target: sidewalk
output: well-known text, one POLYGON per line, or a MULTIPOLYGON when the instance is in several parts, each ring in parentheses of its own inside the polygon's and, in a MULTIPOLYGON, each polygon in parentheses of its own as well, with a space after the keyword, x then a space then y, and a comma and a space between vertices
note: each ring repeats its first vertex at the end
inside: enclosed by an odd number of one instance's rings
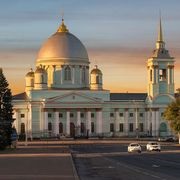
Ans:
POLYGON ((25 146, 24 142, 18 142, 17 149, 7 149, 3 151, 0 151, 0 179, 18 179, 16 180, 23 179, 37 179, 35 180, 43 179, 41 180, 48 179, 62 179, 77 180, 79 179, 74 165, 70 150, 68 145, 61 145, 56 143, 38 142, 28 142, 28 146, 25 146))

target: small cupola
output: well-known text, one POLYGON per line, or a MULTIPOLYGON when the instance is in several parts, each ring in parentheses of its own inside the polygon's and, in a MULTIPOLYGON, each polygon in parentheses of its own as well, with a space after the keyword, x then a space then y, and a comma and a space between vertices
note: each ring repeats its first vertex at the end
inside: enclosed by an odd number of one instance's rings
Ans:
POLYGON ((90 74, 90 79, 91 77, 90 84, 91 90, 102 90, 103 88, 103 79, 102 77, 103 75, 100 69, 99 70, 97 64, 94 69, 93 68, 90 74))
POLYGON ((44 69, 42 65, 41 65, 37 67, 36 68, 34 75, 34 89, 47 89, 47 73, 45 69, 44 69))
POLYGON ((26 87, 26 91, 32 90, 34 87, 34 73, 32 67, 28 73, 27 73, 25 77, 26 87))

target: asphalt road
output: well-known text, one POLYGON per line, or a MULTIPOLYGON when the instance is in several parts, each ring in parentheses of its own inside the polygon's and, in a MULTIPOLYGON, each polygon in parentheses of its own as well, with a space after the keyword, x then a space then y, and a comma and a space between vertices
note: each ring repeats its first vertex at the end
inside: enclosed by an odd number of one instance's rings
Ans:
POLYGON ((144 144, 143 148, 144 151, 140 154, 134 153, 127 153, 127 144, 122 144, 91 144, 75 145, 71 146, 74 162, 80 179, 83 180, 135 180, 135 179, 142 180, 180 180, 180 146, 174 146, 170 144, 166 145, 162 145, 162 152, 146 152, 144 144))

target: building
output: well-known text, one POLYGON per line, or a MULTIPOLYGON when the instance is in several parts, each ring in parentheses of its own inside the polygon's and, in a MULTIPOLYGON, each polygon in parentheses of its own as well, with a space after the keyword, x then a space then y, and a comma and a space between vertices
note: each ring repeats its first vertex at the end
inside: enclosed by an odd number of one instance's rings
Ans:
POLYGON ((167 123, 163 118, 163 111, 169 103, 175 100, 174 95, 174 59, 165 48, 165 43, 163 39, 161 20, 159 26, 158 38, 156 44, 156 48, 153 52, 153 55, 147 60, 147 73, 148 77, 147 88, 147 93, 112 93, 108 90, 103 90, 103 74, 97 66, 90 71, 89 66, 90 63, 86 49, 79 39, 70 33, 63 21, 57 31, 53 35, 48 38, 39 51, 36 61, 36 68, 34 72, 32 69, 26 74, 26 87, 24 93, 18 94, 13 97, 14 113, 15 120, 14 124, 19 134, 25 134, 29 137, 57 136, 62 133, 68 136, 121 136, 128 137, 149 135, 153 137, 170 135, 171 132, 167 123))

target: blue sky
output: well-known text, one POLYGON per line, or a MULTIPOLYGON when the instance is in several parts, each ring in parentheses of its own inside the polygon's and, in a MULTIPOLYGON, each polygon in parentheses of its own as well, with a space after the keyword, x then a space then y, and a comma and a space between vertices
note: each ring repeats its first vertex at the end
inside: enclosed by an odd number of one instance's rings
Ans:
POLYGON ((146 92, 146 87, 147 79, 143 78, 146 73, 146 61, 155 46, 157 35, 159 12, 161 10, 163 26, 163 31, 167 49, 169 49, 171 54, 176 57, 176 63, 177 69, 175 74, 177 86, 180 86, 179 78, 180 62, 180 1, 178 0, 98 0, 1 0, 0 13, 0 66, 2 66, 12 88, 14 93, 24 90, 24 77, 30 67, 34 67, 37 54, 43 42, 55 32, 61 22, 61 15, 63 11, 65 22, 71 32, 79 38, 87 48, 92 66, 98 63, 104 75, 104 84, 106 89, 120 92, 125 91, 146 92), (17 78, 21 86, 17 88, 14 84, 17 78), (136 78, 136 82, 142 87, 135 87, 133 78, 136 78))

